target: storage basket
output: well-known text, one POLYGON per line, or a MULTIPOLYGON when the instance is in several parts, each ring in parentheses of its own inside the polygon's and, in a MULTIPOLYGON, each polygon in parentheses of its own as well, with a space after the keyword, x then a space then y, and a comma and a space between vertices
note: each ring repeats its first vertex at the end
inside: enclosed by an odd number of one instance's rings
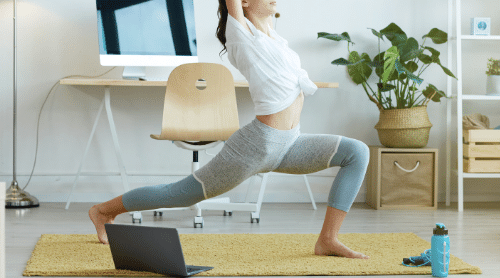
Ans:
POLYGON ((414 148, 410 149, 396 148, 386 148, 378 146, 369 146, 370 150, 370 163, 367 170, 367 196, 366 201, 368 205, 376 209, 437 209, 437 200, 438 150, 429 148, 414 148))
POLYGON ((382 169, 381 182, 382 185, 380 199, 381 197, 381 206, 399 206, 408 205, 426 207, 433 207, 434 193, 433 187, 434 171, 433 154, 427 153, 384 153, 382 156, 381 165, 382 169))
POLYGON ((463 171, 469 173, 500 173, 500 130, 488 129, 483 130, 463 130, 463 137, 464 141, 463 146, 463 171))

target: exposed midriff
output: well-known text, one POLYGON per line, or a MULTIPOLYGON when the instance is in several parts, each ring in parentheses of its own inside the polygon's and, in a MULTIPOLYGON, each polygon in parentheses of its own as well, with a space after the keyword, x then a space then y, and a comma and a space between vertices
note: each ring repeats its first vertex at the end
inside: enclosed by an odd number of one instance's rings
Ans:
POLYGON ((304 95, 302 91, 299 95, 291 105, 285 109, 279 112, 273 114, 267 115, 257 115, 256 118, 263 123, 269 126, 279 130, 288 130, 292 129, 297 125, 298 125, 300 121, 300 117, 303 105, 304 99, 304 95))

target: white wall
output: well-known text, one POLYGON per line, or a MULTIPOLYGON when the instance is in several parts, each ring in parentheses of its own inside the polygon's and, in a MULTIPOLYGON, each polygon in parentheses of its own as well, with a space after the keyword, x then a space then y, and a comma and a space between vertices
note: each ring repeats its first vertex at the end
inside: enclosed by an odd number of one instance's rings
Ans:
MULTIPOLYGON (((362 140, 369 145, 380 145, 374 125, 378 122, 378 109, 367 98, 362 88, 356 86, 349 80, 345 68, 331 65, 330 61, 347 55, 346 44, 317 38, 317 32, 339 33, 347 30, 356 44, 353 49, 375 56, 377 40, 367 28, 382 29, 393 21, 421 43, 421 37, 434 27, 447 31, 447 1, 421 0, 384 1, 380 0, 357 0, 345 1, 317 0, 311 1, 287 0, 278 2, 278 9, 281 14, 276 26, 278 33, 289 41, 289 46, 299 54, 303 66, 313 81, 341 83, 339 89, 319 89, 314 96, 306 98, 301 119, 302 133, 338 134, 362 140)), ((39 110, 53 84, 63 77, 70 75, 98 75, 111 69, 100 65, 95 6, 94 1, 20 0, 18 4, 18 179, 20 186, 24 186, 32 169, 35 154, 36 128, 39 110)), ((60 86, 49 97, 41 116, 38 157, 34 176, 27 190, 42 201, 65 201, 77 170, 103 94, 103 88, 60 86)), ((114 88, 112 92, 112 105, 126 169, 130 175, 131 188, 179 180, 190 173, 191 153, 170 143, 152 140, 148 135, 160 132, 164 88, 114 88)), ((1 0, 0 8, 0 181, 12 182, 12 1, 1 0)), ((124 192, 118 176, 107 176, 107 172, 117 172, 118 168, 106 119, 103 114, 83 171, 105 173, 101 176, 82 177, 75 194, 75 201, 103 201, 124 192)), ((236 80, 242 80, 243 76, 231 66, 226 55, 219 59, 221 47, 215 35, 218 22, 217 13, 218 1, 194 0, 200 61, 221 63, 231 70, 236 80)), ((464 79, 466 90, 484 94, 486 61, 491 56, 499 56, 498 44, 492 42, 468 43, 463 46, 467 54, 464 63, 470 75, 464 79)), ((446 103, 430 103, 428 109, 433 126, 428 147, 439 148, 439 200, 444 202, 446 147, 446 103)), ((293 176, 278 175, 271 176, 265 200, 279 202, 307 201, 302 178, 293 176)), ((475 180, 465 180, 465 201, 499 201, 500 191, 496 180, 475 180)), ((493 18, 498 8, 498 1, 482 0, 483 5, 464 3, 463 33, 468 33, 469 18, 475 16, 492 16, 493 34, 500 34, 500 20, 493 18)), ((317 201, 325 201, 337 169, 328 169, 308 176, 317 201)), ((255 117, 248 89, 237 89, 237 96, 241 125, 245 125, 255 117)), ((480 112, 490 117, 493 127, 500 124, 496 103, 484 105, 464 105, 466 113, 480 112)), ((446 91, 446 77, 438 67, 430 67, 424 77, 425 81, 446 91)), ((240 200, 247 189, 242 185, 226 195, 240 200)), ((441 62, 447 65, 447 45, 434 46, 442 53, 441 62)), ((108 73, 107 78, 120 78, 122 67, 108 73)), ((200 160, 202 167, 211 157, 201 152, 200 160)), ((356 201, 363 202, 366 190, 364 185, 356 201)), ((456 178, 452 182, 452 196, 456 196, 456 178)), ((209 151, 216 154, 221 147, 209 151)))

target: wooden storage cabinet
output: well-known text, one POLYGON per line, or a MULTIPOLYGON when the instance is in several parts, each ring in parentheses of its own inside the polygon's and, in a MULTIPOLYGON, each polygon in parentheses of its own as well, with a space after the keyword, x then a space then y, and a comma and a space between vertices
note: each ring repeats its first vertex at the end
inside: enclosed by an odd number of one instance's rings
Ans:
POLYGON ((367 195, 366 200, 367 204, 376 209, 437 209, 437 198, 438 150, 429 148, 407 149, 403 149, 387 148, 379 146, 370 146, 370 162, 367 171, 367 195))
POLYGON ((500 173, 500 130, 464 130, 463 133, 464 142, 463 147, 463 171, 467 173, 500 173))

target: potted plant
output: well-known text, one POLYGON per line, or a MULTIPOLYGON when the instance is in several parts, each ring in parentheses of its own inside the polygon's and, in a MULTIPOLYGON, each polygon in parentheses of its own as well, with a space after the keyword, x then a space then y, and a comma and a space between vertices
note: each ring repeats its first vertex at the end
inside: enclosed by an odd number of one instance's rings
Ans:
POLYGON ((500 93, 500 60, 496 60, 492 58, 490 58, 487 63, 488 71, 486 71, 487 76, 487 80, 486 93, 489 95, 499 95, 500 93))
POLYGON ((318 37, 338 41, 347 41, 348 59, 341 58, 334 60, 331 64, 346 66, 350 77, 355 84, 361 84, 369 99, 376 104, 380 112, 379 121, 375 127, 378 132, 381 143, 386 147, 415 148, 425 147, 428 142, 430 128, 432 127, 427 114, 427 105, 430 101, 439 102, 442 97, 446 97, 445 93, 429 83, 424 90, 419 89, 423 82, 421 75, 427 68, 433 64, 440 66, 446 75, 456 78, 451 71, 442 65, 439 58, 440 52, 430 46, 424 46, 426 40, 431 39, 434 44, 442 44, 447 42, 447 33, 434 27, 428 34, 423 36, 423 42, 420 46, 416 39, 412 37, 408 38, 405 32, 394 23, 392 23, 380 31, 369 28, 378 39, 378 53, 372 60, 367 52, 360 55, 357 51, 350 51, 350 45, 355 45, 347 32, 340 34, 333 34, 322 32, 318 33, 318 37), (385 36, 393 45, 386 50, 381 52, 381 42, 385 36), (370 86, 369 79, 373 72, 378 76, 378 82, 370 86))

